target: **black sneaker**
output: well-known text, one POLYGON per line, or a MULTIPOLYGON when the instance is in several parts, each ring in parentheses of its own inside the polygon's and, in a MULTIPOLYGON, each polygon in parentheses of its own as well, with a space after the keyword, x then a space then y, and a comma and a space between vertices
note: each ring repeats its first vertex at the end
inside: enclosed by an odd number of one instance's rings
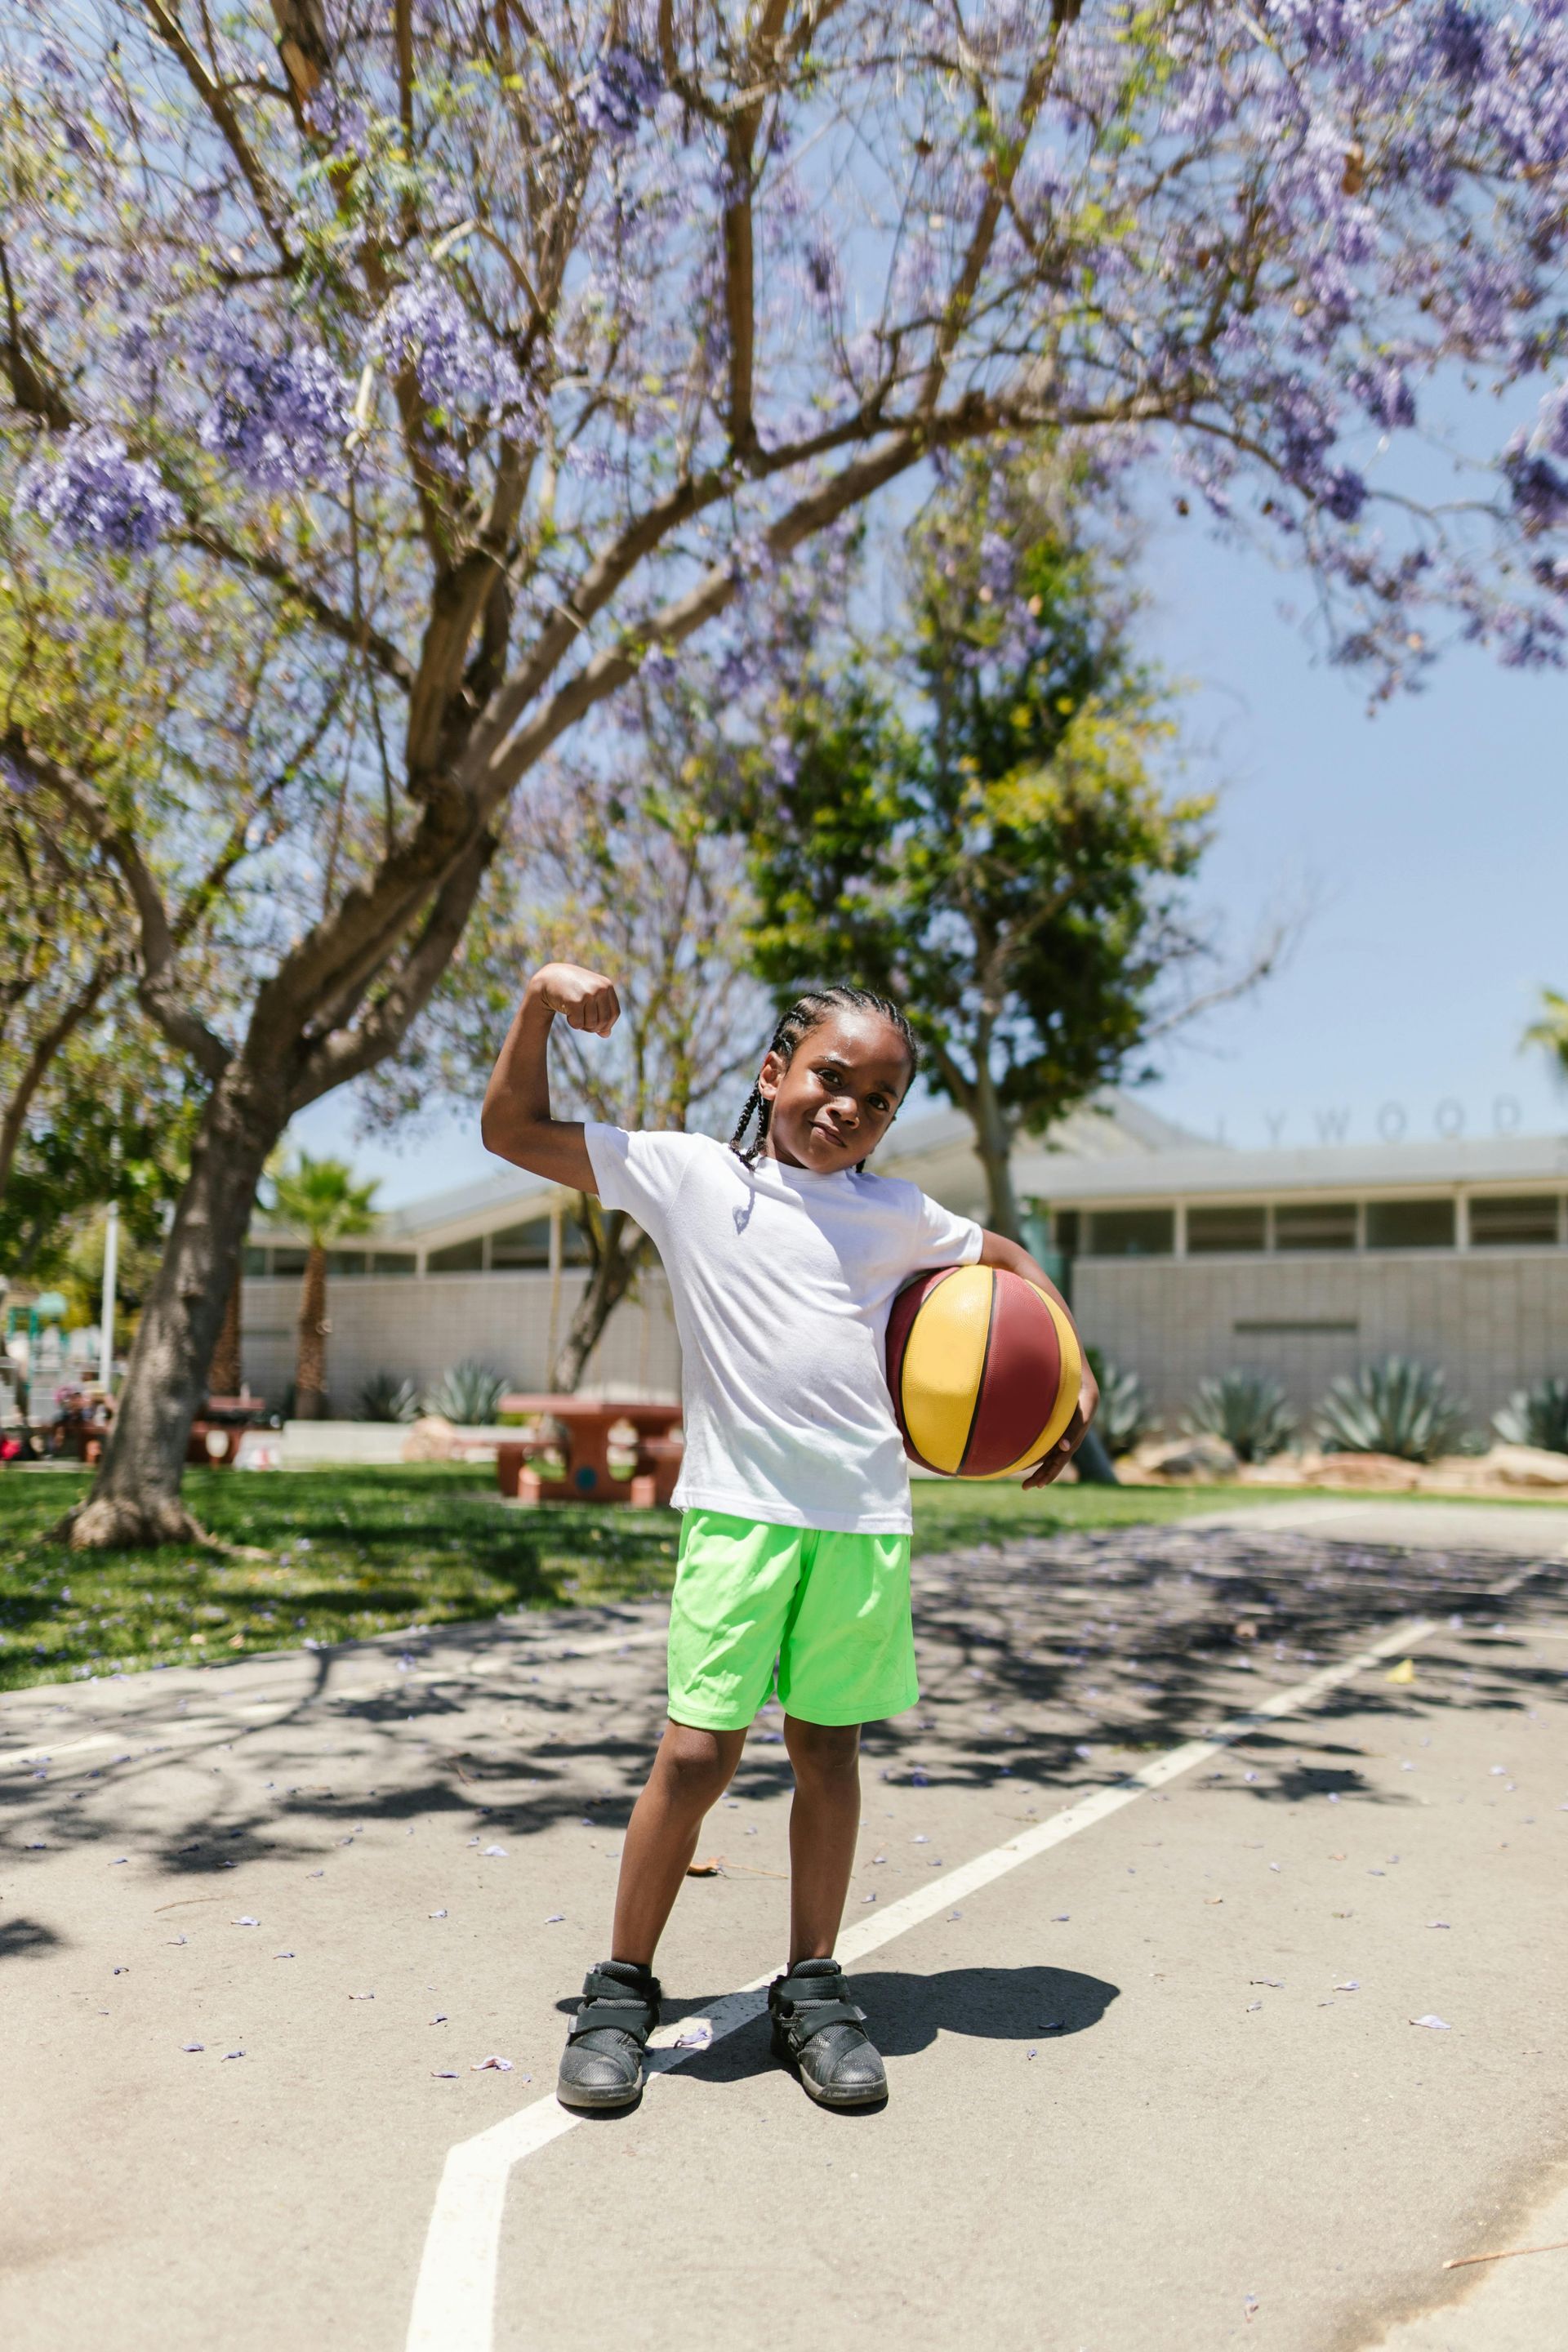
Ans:
POLYGON ((862 2106, 886 2098, 888 2084, 883 2061, 864 2029, 865 2014, 850 2000, 844 1974, 835 1958, 807 1959, 774 1980, 768 1994, 774 2055, 796 2068, 804 2088, 816 2102, 834 2107, 862 2106))
POLYGON ((610 1960, 589 1971, 584 1982, 583 2001, 574 2019, 561 2063, 556 2095, 563 2105, 605 2112, 629 2106, 639 2097, 644 2079, 644 2052, 649 2036, 660 2021, 661 1986, 647 1967, 610 1960))

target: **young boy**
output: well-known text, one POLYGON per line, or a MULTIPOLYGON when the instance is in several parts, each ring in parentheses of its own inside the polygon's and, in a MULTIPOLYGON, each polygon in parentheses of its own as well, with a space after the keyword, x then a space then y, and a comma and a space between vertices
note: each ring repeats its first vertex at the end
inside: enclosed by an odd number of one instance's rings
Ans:
MULTIPOLYGON (((978 1260, 1055 1289, 1021 1246, 944 1209, 910 1184, 866 1172, 917 1070, 919 1048, 904 1014, 884 1000, 844 985, 803 997, 781 1018, 731 1144, 681 1132, 639 1133, 552 1118, 546 1055, 552 1019, 605 1036, 620 1013, 613 982, 583 968, 553 962, 531 977, 487 1090, 481 1134, 497 1155, 627 1213, 654 1238, 668 1278, 683 1353, 684 1465, 674 1499, 684 1513, 669 1634, 668 1723, 624 1840, 610 1958, 588 1973, 561 2066, 557 2096, 575 2108, 620 2109, 637 2100, 661 1997, 651 1962, 708 1811, 731 1781, 752 1719, 776 1681, 794 1777, 789 1966, 769 1992, 775 2052, 824 2105, 865 2105, 886 2096, 886 2073, 834 1956, 859 1825, 859 1726, 910 1707, 918 1696, 910 1601, 909 1476, 882 1364, 888 1311, 899 1288, 922 1268, 978 1260)), ((1079 1412, 1029 1486, 1057 1477, 1081 1439, 1098 1399, 1089 1372, 1079 1412)))

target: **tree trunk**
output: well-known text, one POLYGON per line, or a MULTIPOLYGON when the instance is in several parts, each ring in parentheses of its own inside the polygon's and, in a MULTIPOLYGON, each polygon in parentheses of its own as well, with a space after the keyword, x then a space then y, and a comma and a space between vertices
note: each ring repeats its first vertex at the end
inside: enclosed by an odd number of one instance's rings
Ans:
POLYGON ((567 1394, 575 1391, 613 1311, 630 1290, 651 1249, 647 1235, 632 1228, 624 1212, 613 1211, 605 1215, 593 1271, 551 1371, 551 1387, 567 1394))
MULTIPOLYGON (((1024 1245, 1021 1222, 1011 1177, 1010 1160, 1013 1134, 997 1098, 988 1067, 978 1055, 973 1117, 976 1150, 984 1170, 988 1196, 988 1221, 992 1230, 1024 1245)), ((1113 1486, 1121 1484, 1107 1448, 1092 1426, 1084 1435, 1074 1457, 1081 1482, 1113 1486)))
POLYGON ((242 1270, 237 1270, 228 1290, 228 1297, 208 1374, 206 1384, 209 1395, 236 1396, 243 1393, 242 1270))
POLYGON ((326 1337, 329 1328, 326 1317, 326 1251, 320 1241, 311 1241, 307 1257, 297 1329, 297 1363, 295 1391, 295 1417, 305 1421, 321 1418, 325 1405, 326 1337))
POLYGON ((142 1315, 116 1418, 90 1496, 53 1531, 77 1549, 205 1540, 204 1531, 181 1503, 180 1489, 188 1436, 236 1274, 264 1165, 287 1120, 283 1090, 264 1091, 250 1075, 232 1067, 215 1087, 197 1132, 189 1179, 178 1205, 159 1271, 142 1315))
POLYGON ((978 1062, 973 1117, 976 1150, 985 1175, 988 1201, 987 1219, 991 1230, 1022 1245, 1023 1236, 1019 1213, 1012 1181, 1010 1163, 1013 1130, 996 1097, 994 1083, 983 1059, 978 1062))

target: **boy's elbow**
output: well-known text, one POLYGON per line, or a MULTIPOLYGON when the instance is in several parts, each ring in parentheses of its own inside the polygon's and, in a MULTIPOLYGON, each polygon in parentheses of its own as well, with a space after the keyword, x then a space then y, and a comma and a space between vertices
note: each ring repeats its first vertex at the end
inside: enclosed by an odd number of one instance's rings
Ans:
POLYGON ((481 1109, 479 1127, 481 1144, 492 1155, 507 1158, 510 1157, 505 1132, 505 1122, 499 1107, 487 1099, 481 1109))

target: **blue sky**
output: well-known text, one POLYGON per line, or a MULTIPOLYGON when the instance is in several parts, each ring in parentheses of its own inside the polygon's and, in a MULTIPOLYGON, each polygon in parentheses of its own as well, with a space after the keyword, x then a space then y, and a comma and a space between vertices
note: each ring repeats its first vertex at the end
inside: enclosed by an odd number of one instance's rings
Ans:
MULTIPOLYGON (((1479 1136, 1513 1123, 1524 1133, 1568 1128, 1568 1101, 1540 1056, 1517 1046, 1542 983, 1568 988, 1568 793, 1564 789, 1568 677, 1507 671, 1470 648, 1447 655, 1424 691, 1367 715, 1364 682, 1319 661, 1300 623, 1280 611, 1301 586, 1257 554, 1215 544, 1197 517, 1157 530, 1146 554, 1149 652, 1194 686, 1184 713, 1197 756, 1192 781, 1220 783, 1224 796, 1201 895, 1239 950, 1271 908, 1310 902, 1313 908, 1289 967, 1247 1001, 1219 1012, 1163 1052, 1160 1078, 1142 1097, 1168 1116, 1241 1147, 1374 1138, 1379 1133, 1431 1136, 1437 1121, 1479 1136)), ((355 1138, 352 1104, 331 1097, 296 1123, 294 1136, 312 1150, 339 1150, 380 1180, 387 1207, 488 1170, 474 1113, 412 1148, 355 1138)))

